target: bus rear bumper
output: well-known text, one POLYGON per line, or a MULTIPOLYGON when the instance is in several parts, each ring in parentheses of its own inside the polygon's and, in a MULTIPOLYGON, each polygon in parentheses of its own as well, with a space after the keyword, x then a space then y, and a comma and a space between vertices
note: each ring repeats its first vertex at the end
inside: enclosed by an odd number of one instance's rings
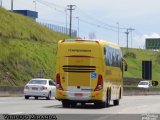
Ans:
POLYGON ((62 101, 60 100, 64 100, 79 101, 102 101, 103 97, 102 99, 102 91, 98 91, 86 92, 73 92, 67 91, 57 90, 56 93, 56 98, 55 96, 56 99, 62 101))

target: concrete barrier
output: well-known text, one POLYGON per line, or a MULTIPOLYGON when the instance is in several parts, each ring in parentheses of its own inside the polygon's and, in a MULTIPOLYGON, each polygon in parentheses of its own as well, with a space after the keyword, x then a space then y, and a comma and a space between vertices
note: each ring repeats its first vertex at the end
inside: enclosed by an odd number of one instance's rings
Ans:
POLYGON ((0 86, 0 97, 4 97, 15 96, 23 96, 23 91, 24 87, 20 87, 6 86, 0 86))
MULTIPOLYGON (((160 95, 160 89, 156 88, 151 88, 147 89, 134 87, 124 87, 123 95, 125 96, 140 95, 160 95)), ((23 96, 23 91, 24 87, 23 86, 21 87, 5 86, 0 86, 0 97, 9 96, 7 97, 12 96, 23 96)))
POLYGON ((126 96, 139 95, 160 95, 160 89, 158 88, 144 88, 130 87, 124 87, 123 91, 123 95, 126 96))

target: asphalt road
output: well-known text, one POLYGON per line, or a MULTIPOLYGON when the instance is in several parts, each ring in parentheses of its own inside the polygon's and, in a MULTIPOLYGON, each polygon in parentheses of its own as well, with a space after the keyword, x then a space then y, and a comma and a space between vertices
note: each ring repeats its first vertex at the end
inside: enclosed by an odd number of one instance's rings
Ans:
MULTIPOLYGON (((120 102, 120 106, 115 106, 111 105, 110 107, 101 109, 100 108, 96 108, 91 104, 87 104, 87 105, 83 107, 79 105, 75 108, 62 108, 61 102, 58 101, 54 99, 50 100, 40 99, 36 100, 33 98, 26 100, 22 97, 0 97, 0 113, 3 114, 51 114, 58 115, 58 119, 59 118, 63 119, 64 117, 70 119, 87 119, 84 117, 90 117, 92 120, 97 119, 102 120, 107 118, 107 120, 110 118, 115 118, 112 120, 120 119, 131 118, 129 119, 134 118, 141 119, 143 115, 150 114, 160 114, 160 96, 124 96, 120 102), (77 114, 75 115, 69 115, 67 114, 77 114), (81 115, 81 114, 85 114, 86 115, 81 115), (99 114, 104 114, 102 115, 99 114), (140 114, 138 115, 135 114, 140 114)), ((154 119, 156 120, 160 120, 160 116, 159 115, 158 119, 154 119)))

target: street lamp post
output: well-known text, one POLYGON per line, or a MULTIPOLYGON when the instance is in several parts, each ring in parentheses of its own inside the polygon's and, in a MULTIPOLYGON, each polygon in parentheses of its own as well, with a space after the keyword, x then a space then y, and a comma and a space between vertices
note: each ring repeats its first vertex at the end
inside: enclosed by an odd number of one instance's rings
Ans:
POLYGON ((76 17, 78 21, 78 38, 79 36, 79 17, 76 17))
POLYGON ((118 28, 118 46, 119 44, 119 22, 117 22, 118 28))
POLYGON ((36 10, 36 1, 34 0, 33 3, 35 3, 35 12, 36 10))
POLYGON ((66 27, 65 31, 66 29, 66 34, 68 34, 68 31, 67 26, 68 28, 67 23, 67 9, 65 9, 66 15, 66 27))
POLYGON ((13 12, 13 0, 11 0, 11 12, 13 12))

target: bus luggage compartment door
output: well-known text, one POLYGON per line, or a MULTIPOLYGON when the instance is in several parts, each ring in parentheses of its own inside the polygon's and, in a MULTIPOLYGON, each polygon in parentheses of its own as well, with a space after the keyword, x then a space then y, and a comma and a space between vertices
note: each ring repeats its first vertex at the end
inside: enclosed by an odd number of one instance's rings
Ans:
POLYGON ((92 89, 91 86, 91 77, 92 73, 95 73, 96 69, 96 67, 94 66, 92 66, 92 59, 94 58, 86 57, 68 57, 67 60, 67 65, 64 65, 63 68, 64 71, 67 79, 67 86, 68 96, 72 97, 73 99, 74 95, 76 98, 76 96, 80 96, 81 98, 81 95, 87 98, 87 95, 89 98, 92 89))

